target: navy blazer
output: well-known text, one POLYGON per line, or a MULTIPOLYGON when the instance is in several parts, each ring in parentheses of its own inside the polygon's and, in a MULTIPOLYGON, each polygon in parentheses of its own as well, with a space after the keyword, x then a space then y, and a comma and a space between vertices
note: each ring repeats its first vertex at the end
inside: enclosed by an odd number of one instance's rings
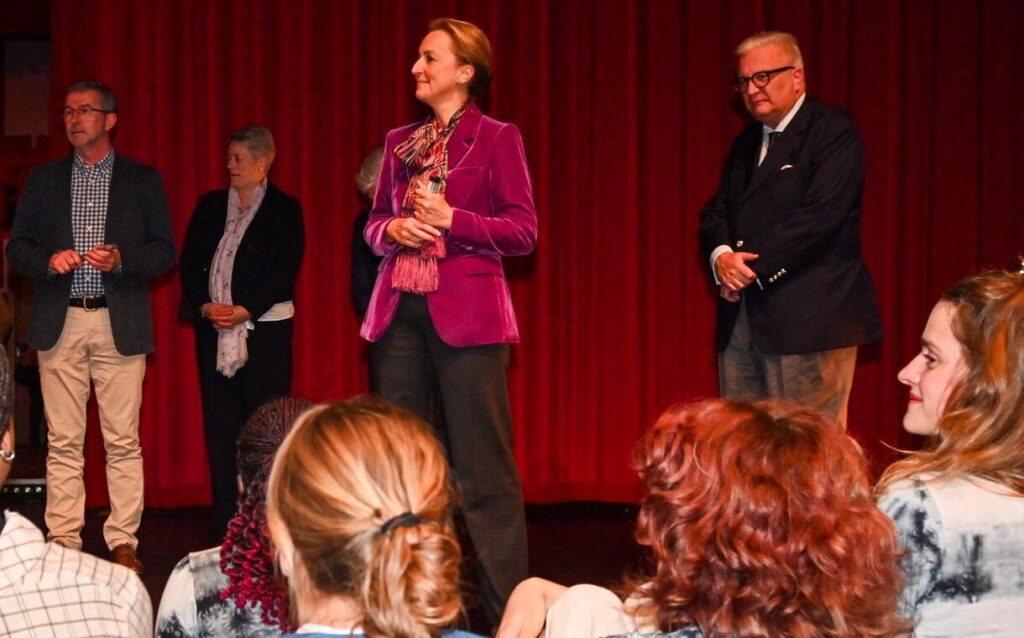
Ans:
MULTIPOLYGON (((775 142, 759 167, 757 163, 762 137, 762 124, 756 123, 739 134, 728 155, 718 192, 701 212, 700 239, 705 256, 724 243, 735 250, 760 254, 760 259, 747 263, 760 278, 742 291, 755 346, 767 354, 795 354, 831 350, 881 340, 882 328, 873 285, 861 254, 861 204, 865 156, 855 123, 842 113, 808 98, 775 142)), ((730 339, 741 304, 718 299, 717 350, 724 350, 730 339)))
MULTIPOLYGON (((268 182, 265 196, 240 242, 232 273, 232 303, 246 308, 254 322, 275 304, 294 299, 296 281, 304 250, 305 240, 302 210, 298 200, 284 193, 268 182)), ((209 270, 225 229, 228 200, 228 189, 208 192, 199 199, 188 226, 182 250, 180 269, 183 294, 183 318, 200 320, 199 307, 211 301, 209 290, 209 270)))
MULTIPOLYGON (((176 253, 167 200, 162 180, 157 170, 116 154, 112 171, 105 228, 104 242, 116 244, 121 254, 121 271, 102 273, 114 342, 119 353, 126 356, 152 352, 154 348, 151 313, 148 297, 148 280, 167 271, 173 266, 176 253)), ((64 159, 37 167, 30 173, 18 205, 7 256, 14 270, 36 281, 27 338, 28 345, 39 350, 48 350, 58 342, 67 313, 73 274, 53 274, 49 268, 50 257, 56 252, 74 247, 71 213, 71 176, 73 155, 64 159)))

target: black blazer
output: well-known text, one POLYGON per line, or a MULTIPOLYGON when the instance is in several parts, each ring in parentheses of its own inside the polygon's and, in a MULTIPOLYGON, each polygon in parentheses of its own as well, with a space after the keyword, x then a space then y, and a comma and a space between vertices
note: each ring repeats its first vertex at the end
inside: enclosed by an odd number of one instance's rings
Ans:
MULTIPOLYGON (((268 182, 267 191, 240 243, 232 274, 232 302, 248 309, 254 321, 277 303, 294 299, 296 281, 304 250, 305 241, 302 210, 298 200, 282 192, 268 182)), ((201 320, 199 307, 211 301, 209 293, 209 272, 215 252, 224 233, 227 213, 228 190, 208 192, 199 199, 188 226, 182 250, 180 269, 183 294, 182 318, 201 320)))
MULTIPOLYGON (((154 347, 150 306, 148 300, 148 280, 165 272, 173 266, 176 252, 167 201, 161 177, 156 170, 115 154, 109 193, 104 242, 117 244, 121 254, 121 272, 102 274, 114 342, 119 353, 126 356, 152 352, 154 347)), ((71 213, 71 175, 73 155, 64 159, 35 168, 30 174, 20 199, 6 256, 16 271, 35 280, 35 289, 27 338, 28 344, 39 350, 51 349, 60 337, 67 312, 73 274, 53 275, 49 269, 49 260, 54 252, 74 247, 71 213)))
MULTIPOLYGON (((756 166, 763 132, 760 122, 748 127, 735 140, 726 161, 719 190, 701 212, 700 241, 706 258, 718 245, 728 245, 735 250, 760 254, 760 259, 747 263, 760 278, 743 291, 754 343, 767 354, 793 354, 822 351, 868 343, 882 339, 882 327, 872 282, 862 258, 860 233, 864 153, 855 124, 842 113, 808 98, 781 135, 776 139, 761 166, 756 166)), ((724 350, 730 338, 740 305, 718 299, 717 350, 724 350)))

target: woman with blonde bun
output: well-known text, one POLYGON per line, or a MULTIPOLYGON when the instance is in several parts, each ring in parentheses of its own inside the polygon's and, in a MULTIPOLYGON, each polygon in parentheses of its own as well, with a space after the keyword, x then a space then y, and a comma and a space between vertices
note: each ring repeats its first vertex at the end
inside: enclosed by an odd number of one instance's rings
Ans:
POLYGON ((436 439, 416 415, 376 399, 358 398, 314 407, 299 418, 277 454, 270 476, 267 503, 268 525, 282 576, 287 577, 290 607, 297 633, 307 637, 333 635, 400 638, 468 638, 474 634, 447 629, 461 614, 459 571, 461 555, 450 517, 452 493, 447 466, 436 439))

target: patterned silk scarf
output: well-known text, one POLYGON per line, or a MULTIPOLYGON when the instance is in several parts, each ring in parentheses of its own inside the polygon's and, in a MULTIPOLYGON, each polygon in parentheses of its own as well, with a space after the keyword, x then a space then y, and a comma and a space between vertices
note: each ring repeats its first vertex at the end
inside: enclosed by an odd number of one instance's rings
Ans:
MULTIPOLYGON (((454 114, 446 126, 435 115, 414 131, 410 137, 396 146, 393 152, 403 163, 414 171, 403 199, 400 216, 413 217, 416 190, 421 187, 428 187, 431 176, 440 177, 442 186, 441 194, 445 191, 447 172, 447 143, 466 107, 464 106, 454 114)), ((418 248, 403 247, 398 254, 392 277, 392 288, 412 293, 424 294, 436 291, 439 284, 437 260, 447 256, 444 235, 429 243, 425 243, 418 248)))
MULTIPOLYGON (((209 287, 211 302, 233 305, 231 290, 234 262, 240 242, 253 218, 260 206, 266 192, 266 179, 255 190, 246 209, 241 209, 239 195, 234 188, 229 189, 226 226, 211 265, 209 287)), ((248 359, 247 342, 248 330, 244 322, 231 328, 218 330, 217 361, 215 369, 227 378, 232 378, 239 369, 244 366, 248 359)))

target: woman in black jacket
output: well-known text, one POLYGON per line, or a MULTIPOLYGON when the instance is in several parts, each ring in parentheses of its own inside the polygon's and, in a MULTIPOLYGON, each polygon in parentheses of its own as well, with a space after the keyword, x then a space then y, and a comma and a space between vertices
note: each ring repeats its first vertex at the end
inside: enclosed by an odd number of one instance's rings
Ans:
POLYGON ((248 126, 229 136, 226 165, 231 187, 203 195, 195 207, 183 245, 180 268, 185 305, 190 309, 194 325, 213 498, 215 535, 221 536, 234 510, 237 498, 235 446, 241 426, 255 409, 271 399, 289 394, 291 388, 294 288, 304 249, 304 232, 300 202, 277 189, 266 177, 275 156, 273 137, 264 126, 248 126))

